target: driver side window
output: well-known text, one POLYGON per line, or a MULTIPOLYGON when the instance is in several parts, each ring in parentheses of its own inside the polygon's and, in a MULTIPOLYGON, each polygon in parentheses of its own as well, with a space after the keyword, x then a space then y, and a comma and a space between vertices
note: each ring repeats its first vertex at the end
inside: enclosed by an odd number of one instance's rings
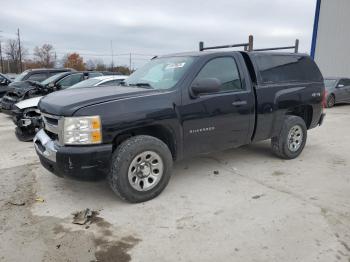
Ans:
POLYGON ((221 85, 220 92, 235 91, 239 91, 243 90, 243 88, 240 77, 237 65, 235 61, 232 57, 219 57, 221 58, 216 58, 209 61, 201 70, 197 76, 194 81, 196 81, 205 78, 215 78, 221 81, 221 85))

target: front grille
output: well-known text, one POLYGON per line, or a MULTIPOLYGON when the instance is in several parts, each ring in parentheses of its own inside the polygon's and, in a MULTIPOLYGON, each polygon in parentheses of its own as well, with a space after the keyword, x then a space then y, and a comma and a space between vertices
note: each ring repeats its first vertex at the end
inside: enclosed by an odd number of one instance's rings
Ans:
POLYGON ((62 118, 59 116, 51 115, 42 113, 42 117, 44 124, 44 126, 45 130, 49 131, 49 132, 54 134, 57 135, 59 134, 59 120, 62 118))
POLYGON ((45 121, 49 124, 53 126, 58 126, 58 119, 52 118, 45 116, 44 117, 45 121))
POLYGON ((56 134, 46 130, 46 134, 53 140, 59 141, 59 139, 58 134, 56 134))

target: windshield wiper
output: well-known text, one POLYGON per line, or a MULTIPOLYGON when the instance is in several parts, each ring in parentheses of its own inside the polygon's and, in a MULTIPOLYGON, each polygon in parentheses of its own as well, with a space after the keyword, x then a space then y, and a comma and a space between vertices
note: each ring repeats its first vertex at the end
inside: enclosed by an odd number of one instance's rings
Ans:
POLYGON ((154 89, 149 83, 143 82, 139 82, 141 83, 133 83, 128 85, 130 86, 134 86, 146 88, 150 89, 154 89))

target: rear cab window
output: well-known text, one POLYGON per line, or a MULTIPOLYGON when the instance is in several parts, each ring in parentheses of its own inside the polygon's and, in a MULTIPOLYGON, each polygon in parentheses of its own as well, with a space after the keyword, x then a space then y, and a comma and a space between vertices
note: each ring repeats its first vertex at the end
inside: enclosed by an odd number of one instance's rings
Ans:
POLYGON ((323 82, 323 78, 317 66, 313 60, 309 56, 287 54, 283 55, 277 54, 253 54, 253 60, 258 70, 258 76, 260 84, 290 83, 295 82, 323 82))

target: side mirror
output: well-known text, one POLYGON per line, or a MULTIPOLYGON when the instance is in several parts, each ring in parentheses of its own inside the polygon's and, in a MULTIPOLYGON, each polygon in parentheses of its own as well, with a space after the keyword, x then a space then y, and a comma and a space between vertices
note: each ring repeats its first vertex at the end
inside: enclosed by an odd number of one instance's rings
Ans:
POLYGON ((192 83, 191 90, 194 96, 197 96, 201 94, 206 94, 215 93, 220 91, 221 83, 219 79, 215 78, 204 78, 202 79, 196 80, 192 83))
POLYGON ((337 88, 341 88, 345 86, 343 84, 339 84, 337 87, 337 88))

